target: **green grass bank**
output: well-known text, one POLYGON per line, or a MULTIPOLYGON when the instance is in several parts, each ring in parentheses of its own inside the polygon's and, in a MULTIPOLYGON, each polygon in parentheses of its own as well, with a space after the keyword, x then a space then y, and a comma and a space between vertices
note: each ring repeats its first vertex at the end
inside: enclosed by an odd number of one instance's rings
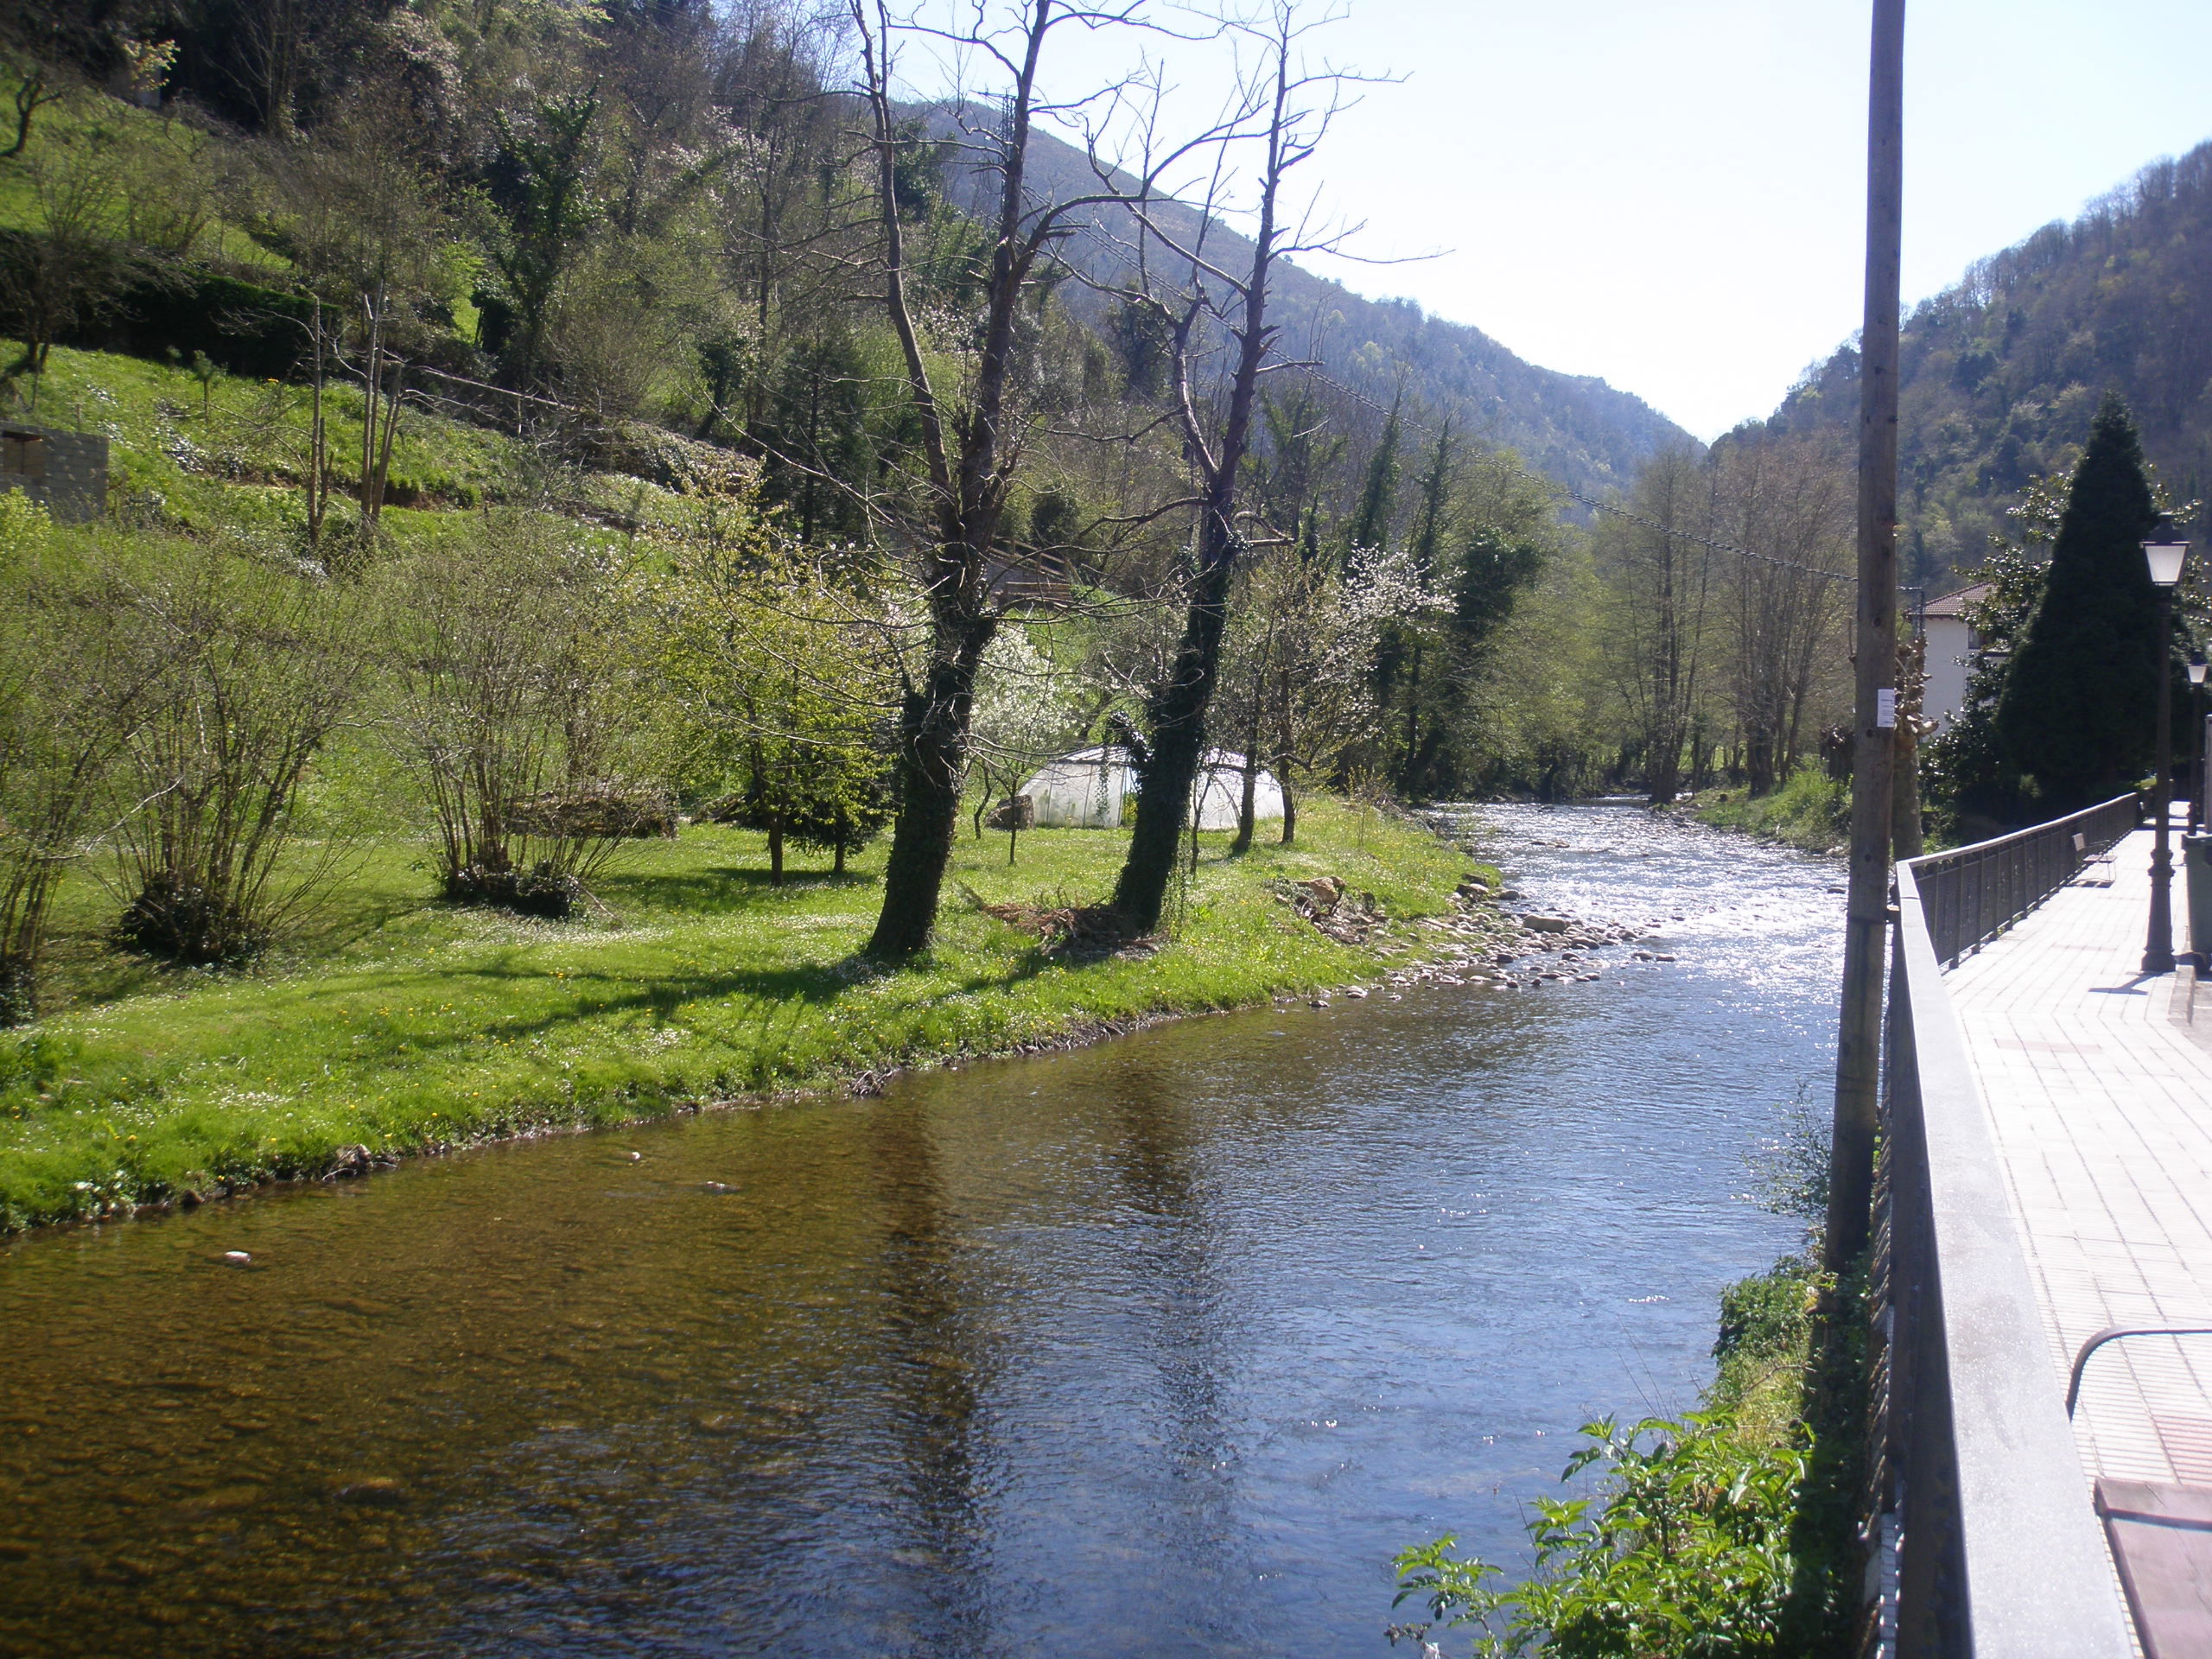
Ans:
POLYGON ((1781 787, 1764 796, 1753 797, 1744 788, 1708 791, 1700 795, 1692 810, 1699 820, 1716 827, 1737 830, 1812 853, 1825 853, 1847 842, 1849 832, 1850 791, 1848 782, 1829 779, 1819 766, 1808 763, 1794 772, 1781 787))
POLYGON ((435 903, 429 849, 404 840, 368 843, 311 916, 252 972, 162 969, 111 944, 118 898, 82 871, 66 886, 52 942, 48 1018, 0 1041, 0 1231, 213 1196, 274 1179, 321 1176, 358 1147, 380 1160, 551 1128, 612 1124, 878 1077, 888 1071, 1067 1044, 1166 1016, 1226 1009, 1370 977, 1437 937, 1410 924, 1448 911, 1455 887, 1479 866, 1412 822, 1317 798, 1301 807, 1299 845, 1227 856, 1227 836, 1208 836, 1168 936, 1160 947, 1087 960, 1054 952, 980 903, 1065 904, 1106 892, 1126 842, 1120 832, 1042 830, 1022 836, 1014 868, 1002 834, 959 842, 938 947, 922 963, 879 973, 858 963, 880 893, 880 843, 841 880, 801 869, 772 887, 761 836, 708 824, 687 826, 677 841, 631 843, 596 882, 601 907, 582 922, 543 922, 435 903), (1375 894, 1389 922, 1361 947, 1333 943, 1277 895, 1283 883, 1326 875, 1375 894))

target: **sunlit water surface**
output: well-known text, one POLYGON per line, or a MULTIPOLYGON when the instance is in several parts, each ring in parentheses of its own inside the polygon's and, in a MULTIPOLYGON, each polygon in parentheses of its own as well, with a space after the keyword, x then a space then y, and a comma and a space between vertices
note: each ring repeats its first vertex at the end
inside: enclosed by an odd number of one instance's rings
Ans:
POLYGON ((1616 807, 1485 809, 1477 831, 1534 908, 1660 925, 1663 965, 1611 952, 1603 981, 1521 991, 1454 988, 1187 1022, 1084 1052, 901 1082, 887 1094, 505 1147, 158 1219, 26 1238, 0 1255, 0 1652, 42 1655, 1342 1655, 1384 1652, 1394 1551, 1446 1530, 1492 1557, 1523 1561, 1526 1500, 1549 1490, 1586 1415, 1684 1408, 1707 1376, 1717 1292, 1793 1245, 1798 1225, 1746 1202, 1747 1160, 1828 1064, 1840 903, 1834 866, 1616 807))

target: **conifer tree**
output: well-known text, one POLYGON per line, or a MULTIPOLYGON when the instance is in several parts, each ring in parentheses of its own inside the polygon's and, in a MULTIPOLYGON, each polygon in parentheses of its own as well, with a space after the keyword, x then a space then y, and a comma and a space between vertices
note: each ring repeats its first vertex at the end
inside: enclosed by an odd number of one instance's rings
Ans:
POLYGON ((2012 664, 1998 711, 1998 729, 2015 765, 2035 779, 2050 809, 2066 810, 2115 792, 2151 762, 2156 696, 2163 679, 2152 656, 2158 605, 2139 544, 2158 518, 2136 428, 2118 395, 2108 394, 2099 410, 2068 495, 2042 596, 2012 664))
POLYGON ((1395 517, 1401 468, 1398 454, 1402 426, 1399 404, 1394 401, 1379 441, 1366 469, 1361 495, 1349 529, 1348 550, 1379 549, 1388 544, 1395 517))

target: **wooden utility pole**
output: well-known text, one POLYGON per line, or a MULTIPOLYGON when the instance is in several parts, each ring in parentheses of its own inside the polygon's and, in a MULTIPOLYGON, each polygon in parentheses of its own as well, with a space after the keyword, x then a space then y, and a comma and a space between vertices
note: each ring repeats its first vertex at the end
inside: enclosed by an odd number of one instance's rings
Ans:
POLYGON ((1897 655, 1897 388, 1901 225, 1904 0, 1874 0, 1870 79, 1867 222, 1859 448, 1854 747, 1847 912, 1824 1255, 1830 1268, 1844 1268, 1860 1255, 1867 1242, 1878 1112, 1880 1043, 1890 886, 1897 655))

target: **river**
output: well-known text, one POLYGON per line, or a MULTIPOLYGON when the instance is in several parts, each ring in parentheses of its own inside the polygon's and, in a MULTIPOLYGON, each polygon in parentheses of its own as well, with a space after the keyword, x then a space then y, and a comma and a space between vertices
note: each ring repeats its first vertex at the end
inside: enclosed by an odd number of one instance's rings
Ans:
POLYGON ((1585 1417, 1685 1409, 1707 1376, 1719 1290, 1793 1246, 1801 1225, 1747 1202, 1747 1155, 1823 1091, 1839 957, 1840 867, 1618 806, 1484 808, 1474 830, 1534 910, 1656 925, 1652 963, 1608 950, 1602 979, 1519 990, 1450 987, 1188 1021, 1080 1052, 901 1080, 883 1093, 490 1147, 341 1184, 21 1239, 0 1253, 0 1654, 278 1655, 1336 1656, 1384 1653, 1394 1551, 1446 1531, 1492 1558, 1525 1564, 1524 1508, 1553 1486, 1585 1417))

